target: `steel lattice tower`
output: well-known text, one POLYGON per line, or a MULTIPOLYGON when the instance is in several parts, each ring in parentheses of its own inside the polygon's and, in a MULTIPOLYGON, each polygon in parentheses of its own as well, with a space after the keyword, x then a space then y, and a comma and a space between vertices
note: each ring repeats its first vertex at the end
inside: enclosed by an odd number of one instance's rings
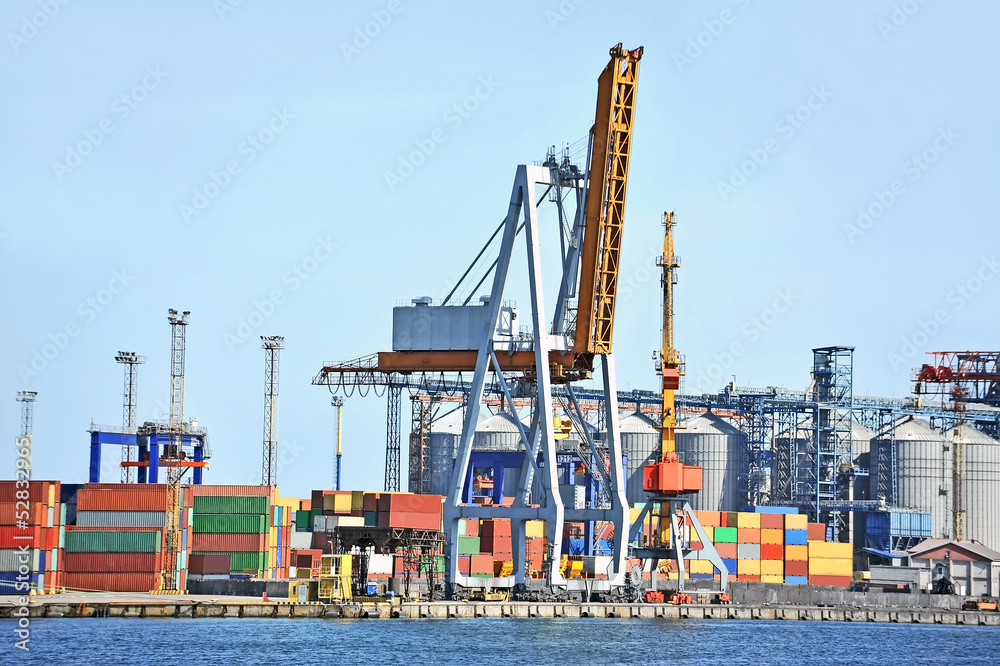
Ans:
POLYGON ((27 472, 29 481, 31 477, 31 461, 33 422, 33 405, 37 397, 37 391, 21 391, 17 393, 17 401, 22 403, 20 433, 19 440, 27 440, 28 457, 29 465, 27 472))
MULTIPOLYGON (((123 413, 123 429, 126 434, 136 433, 137 365, 145 363, 145 357, 129 351, 119 351, 115 357, 116 361, 124 366, 123 413)), ((134 482, 132 466, 123 466, 121 473, 121 483, 130 483, 134 482)), ((122 446, 122 462, 128 463, 132 461, 133 446, 122 446)))
POLYGON ((160 587, 162 591, 181 592, 177 568, 180 545, 180 484, 187 467, 177 463, 182 462, 183 454, 182 448, 184 425, 183 415, 186 344, 186 330, 190 310, 180 313, 176 310, 168 309, 168 320, 171 325, 170 391, 169 420, 168 427, 170 444, 164 447, 160 462, 174 462, 167 467, 166 537, 160 587))
POLYGON ((276 485, 277 463, 279 369, 279 357, 280 351, 283 347, 283 336, 261 336, 262 347, 265 351, 265 374, 264 419, 262 473, 262 485, 269 486, 276 485))
POLYGON ((390 385, 387 390, 387 435, 385 473, 385 492, 400 492, 400 466, 401 442, 400 419, 402 385, 390 385))

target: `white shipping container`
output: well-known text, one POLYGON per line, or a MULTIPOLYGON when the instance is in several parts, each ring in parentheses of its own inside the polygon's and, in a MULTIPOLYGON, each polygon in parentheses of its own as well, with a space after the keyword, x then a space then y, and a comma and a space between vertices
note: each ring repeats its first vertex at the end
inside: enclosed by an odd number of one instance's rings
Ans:
MULTIPOLYGON (((16 549, 0 549, 0 572, 7 573, 14 573, 18 571, 22 562, 20 559, 20 550, 16 549)), ((28 557, 26 564, 31 565, 31 557, 28 557)), ((35 565, 38 561, 37 553, 34 557, 35 565)), ((32 571, 36 570, 34 567, 32 571)))
POLYGON ((164 528, 166 521, 166 513, 151 511, 78 511, 76 525, 92 527, 139 527, 164 528))
POLYGON ((312 532, 292 532, 290 535, 290 546, 292 549, 299 550, 311 549, 312 545, 312 532))
POLYGON ((384 575, 392 575, 393 561, 392 555, 386 554, 374 554, 370 556, 368 571, 369 574, 384 575))

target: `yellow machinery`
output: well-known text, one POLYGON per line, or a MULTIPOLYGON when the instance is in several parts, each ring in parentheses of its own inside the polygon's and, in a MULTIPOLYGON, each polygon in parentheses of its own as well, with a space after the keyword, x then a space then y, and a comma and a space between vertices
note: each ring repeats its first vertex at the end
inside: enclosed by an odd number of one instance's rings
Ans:
POLYGON ((338 555, 322 555, 320 571, 318 582, 318 600, 329 602, 349 601, 353 598, 352 587, 352 556, 348 553, 338 555))
POLYGON ((664 234, 664 252, 658 263, 662 270, 663 304, 662 343, 660 353, 659 369, 662 381, 662 406, 661 453, 658 461, 647 465, 644 469, 644 489, 659 496, 674 497, 700 491, 702 487, 702 468, 681 464, 677 459, 675 432, 677 428, 675 408, 675 393, 679 388, 680 378, 683 374, 683 364, 673 342, 673 287, 677 282, 676 269, 680 267, 679 259, 675 256, 672 232, 675 225, 673 212, 667 212, 663 214, 664 234))

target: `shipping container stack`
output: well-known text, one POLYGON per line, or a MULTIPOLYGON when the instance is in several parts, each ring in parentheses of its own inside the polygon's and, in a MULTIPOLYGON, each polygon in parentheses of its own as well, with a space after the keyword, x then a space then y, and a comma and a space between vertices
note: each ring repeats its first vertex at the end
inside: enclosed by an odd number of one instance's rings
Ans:
MULTIPOLYGON (((65 587, 70 590, 132 592, 146 592, 160 588, 166 546, 167 494, 166 484, 95 484, 83 485, 76 494, 74 524, 67 527, 65 538, 65 587)), ((185 487, 181 487, 180 545, 174 573, 181 589, 186 589, 188 560, 190 553, 191 492, 185 487)))
POLYGON ((60 481, 29 481, 27 487, 18 487, 18 481, 0 481, 0 594, 44 594, 62 591, 63 579, 63 545, 65 534, 66 509, 60 500, 60 481))
POLYGON ((271 565, 267 578, 276 579, 285 579, 290 577, 292 564, 291 557, 291 535, 294 528, 294 514, 301 501, 296 498, 283 498, 279 496, 276 488, 272 502, 271 515, 271 524, 269 548, 269 561, 271 565))
MULTIPOLYGON (((230 559, 230 567, 227 573, 233 575, 248 575, 255 578, 271 577, 272 524, 274 520, 272 499, 278 490, 272 486, 249 486, 201 485, 189 487, 193 489, 193 515, 191 541, 191 555, 227 555, 230 559)), ((217 573, 201 575, 222 575, 217 573)), ((219 567, 215 563, 213 571, 219 567)))
MULTIPOLYGON (((797 513, 797 509, 781 507, 758 507, 757 512, 694 512, 729 572, 731 581, 820 585, 846 587, 850 586, 853 573, 853 548, 851 544, 829 543, 825 541, 826 525, 809 523, 806 515, 797 513)), ((712 563, 696 554, 693 558, 685 561, 685 577, 691 579, 720 579, 719 572, 712 563)), ((670 534, 649 534, 646 528, 644 536, 645 542, 667 544, 670 534)), ((697 536, 690 524, 685 529, 684 539, 691 539, 693 551, 701 550, 697 536)), ((661 566, 668 579, 678 579, 678 563, 671 561, 669 567, 661 566)), ((636 520, 641 509, 632 509, 632 522, 636 520)))

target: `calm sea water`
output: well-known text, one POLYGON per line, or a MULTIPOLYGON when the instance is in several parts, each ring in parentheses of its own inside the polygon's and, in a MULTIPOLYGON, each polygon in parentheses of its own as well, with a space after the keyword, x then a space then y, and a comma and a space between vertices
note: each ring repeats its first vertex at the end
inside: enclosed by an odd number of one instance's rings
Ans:
POLYGON ((815 663, 852 664, 991 664, 1000 662, 1000 627, 857 623, 693 620, 579 619, 321 620, 237 619, 40 619, 31 621, 30 654, 13 648, 12 621, 0 621, 0 635, 4 636, 2 664, 166 664, 242 666, 252 664, 407 664, 525 664, 674 664, 694 661, 707 664, 792 664, 815 663))

